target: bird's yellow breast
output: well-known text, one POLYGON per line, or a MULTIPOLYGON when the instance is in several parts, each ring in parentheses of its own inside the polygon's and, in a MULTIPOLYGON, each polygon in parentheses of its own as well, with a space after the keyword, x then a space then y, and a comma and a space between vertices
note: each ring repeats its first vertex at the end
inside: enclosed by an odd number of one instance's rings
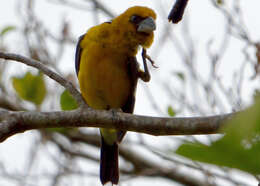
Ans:
POLYGON ((119 108, 123 107, 127 100, 131 90, 131 80, 128 72, 127 65, 126 56, 111 50, 109 46, 105 46, 101 43, 91 41, 84 48, 81 55, 80 70, 78 75, 80 87, 83 96, 85 100, 89 105, 91 107, 95 109, 100 109, 119 108))
POLYGON ((134 94, 134 88, 131 86, 135 86, 132 77, 134 75, 129 73, 127 58, 131 57, 135 57, 138 50, 138 46, 142 46, 147 49, 153 42, 153 31, 150 34, 138 33, 135 26, 131 23, 130 18, 134 15, 140 15, 142 18, 151 17, 156 20, 156 14, 149 8, 136 6, 128 9, 122 14, 114 19, 109 23, 104 23, 93 27, 89 29, 80 42, 81 53, 79 67, 78 76, 81 92, 85 100, 92 108, 97 109, 122 108, 127 104, 127 100, 129 96, 134 94))

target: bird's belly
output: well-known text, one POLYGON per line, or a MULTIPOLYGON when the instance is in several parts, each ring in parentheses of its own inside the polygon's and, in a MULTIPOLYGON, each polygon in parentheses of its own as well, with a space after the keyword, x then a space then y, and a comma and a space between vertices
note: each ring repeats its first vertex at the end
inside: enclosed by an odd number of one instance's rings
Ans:
POLYGON ((85 100, 89 106, 96 109, 100 109, 119 108, 123 107, 127 100, 130 94, 131 88, 131 80, 129 76, 126 64, 121 63, 117 63, 113 60, 106 60, 102 59, 102 61, 98 62, 96 61, 88 62, 88 64, 82 66, 85 73, 80 73, 79 78, 81 91, 85 100))

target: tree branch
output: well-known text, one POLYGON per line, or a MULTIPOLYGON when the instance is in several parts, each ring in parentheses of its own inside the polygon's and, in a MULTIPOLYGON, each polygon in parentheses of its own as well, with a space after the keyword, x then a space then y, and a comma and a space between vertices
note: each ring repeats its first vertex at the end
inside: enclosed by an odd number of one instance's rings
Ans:
POLYGON ((23 56, 10 53, 6 53, 0 52, 0 58, 17 61, 36 68, 40 70, 45 74, 69 90, 80 106, 78 110, 68 111, 45 112, 25 111, 21 112, 9 111, 1 109, 0 112, 0 141, 3 141, 14 134, 34 129, 68 127, 87 127, 110 128, 126 131, 131 131, 149 134, 158 136, 161 135, 185 135, 208 134, 212 134, 217 133, 223 121, 231 117, 234 114, 227 114, 214 116, 204 117, 176 118, 169 118, 155 117, 141 116, 123 113, 116 113, 113 111, 102 111, 94 110, 86 106, 81 95, 71 83, 56 73, 52 71, 39 61, 27 58, 23 56))
POLYGON ((177 23, 182 19, 184 12, 185 9, 187 5, 188 1, 189 0, 177 0, 173 6, 169 14, 168 18, 169 22, 176 23, 177 23))
POLYGON ((36 68, 41 71, 46 75, 57 82, 68 90, 75 99, 80 107, 84 105, 85 106, 86 105, 80 93, 72 84, 72 83, 67 80, 58 74, 49 69, 48 67, 41 62, 36 60, 32 59, 19 55, 11 53, 8 53, 0 52, 0 58, 6 59, 7 60, 11 60, 23 63, 29 66, 35 67, 36 68))
MULTIPOLYGON (((176 169, 176 166, 173 164, 165 164, 161 162, 163 161, 158 161, 158 159, 154 160, 149 160, 145 154, 138 151, 130 144, 126 143, 122 143, 119 147, 119 154, 127 163, 132 165, 130 170, 129 167, 125 170, 122 166, 120 169, 120 173, 126 176, 126 179, 129 179, 129 177, 141 176, 152 177, 160 177, 168 179, 172 181, 178 182, 184 185, 195 186, 199 185, 200 186, 207 185, 203 181, 198 178, 192 173, 190 173, 179 171, 179 168, 176 169)), ((69 132, 64 135, 73 143, 70 145, 74 146, 78 143, 85 143, 88 145, 92 145, 99 148, 100 146, 100 136, 97 134, 92 134, 88 133, 86 134, 79 131, 75 132, 69 132)), ((122 181, 125 179, 122 177, 122 181)), ((82 157, 81 155, 78 157, 82 157)))
POLYGON ((10 101, 7 97, 1 96, 0 97, 0 107, 8 110, 15 111, 25 111, 26 109, 21 106, 22 105, 16 104, 10 101))
POLYGON ((154 117, 135 115, 120 112, 116 113, 112 111, 94 110, 90 108, 78 108, 80 109, 69 111, 43 112, 30 111, 18 112, 7 111, 5 110, 0 110, 0 141, 3 141, 14 134, 34 129, 68 127, 88 127, 107 128, 111 128, 126 131, 130 131, 149 134, 157 136, 170 135, 186 135, 209 134, 213 134, 218 133, 218 129, 223 125, 223 121, 231 118, 233 114, 228 114, 203 117, 186 117, 172 118, 154 117))
POLYGON ((156 177, 161 177, 169 179, 171 181, 175 181, 184 185, 189 186, 201 186, 206 185, 204 181, 197 177, 189 173, 184 173, 177 168, 172 166, 166 166, 162 164, 163 163, 157 161, 153 161, 142 154, 136 152, 136 150, 128 147, 127 148, 124 146, 120 146, 120 152, 125 154, 128 157, 132 159, 132 161, 142 167, 144 172, 141 172, 137 173, 145 176, 156 177))

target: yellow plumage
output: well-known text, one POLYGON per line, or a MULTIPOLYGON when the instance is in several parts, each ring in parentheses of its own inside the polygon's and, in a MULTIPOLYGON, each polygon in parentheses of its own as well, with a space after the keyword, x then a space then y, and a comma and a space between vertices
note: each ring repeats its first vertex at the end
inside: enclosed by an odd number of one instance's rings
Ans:
MULTIPOLYGON (((150 47, 153 41, 153 31, 155 28, 154 20, 156 19, 156 15, 152 9, 136 6, 131 8, 130 8, 110 22, 105 23, 95 26, 88 30, 86 34, 80 38, 77 48, 76 61, 76 68, 82 95, 89 106, 95 109, 109 109, 113 108, 117 109, 121 109, 125 112, 131 112, 133 111, 135 88, 137 79, 134 75, 136 75, 130 67, 128 59, 136 56, 139 46, 146 48, 150 47), (126 104, 131 104, 130 106, 126 104)), ((117 147, 117 130, 101 129, 102 138, 108 150, 114 152, 117 147), (114 149, 112 151, 112 145, 114 149)), ((101 170, 101 179, 102 183, 109 181, 116 184, 118 181, 118 172, 112 168, 109 168, 112 170, 101 170)), ((108 161, 107 166, 119 166, 117 165, 112 165, 108 161)), ((113 161, 112 156, 109 161, 113 161)), ((100 156, 106 159, 106 157, 100 156)))
POLYGON ((128 75, 127 70, 127 63, 123 63, 127 60, 126 55, 122 55, 121 53, 116 53, 108 47, 106 50, 106 46, 102 46, 102 43, 93 43, 93 41, 90 45, 86 45, 82 52, 82 56, 81 58, 86 60, 81 61, 80 68, 86 70, 82 71, 79 71, 78 78, 79 78, 80 88, 83 96, 90 107, 98 109, 121 108, 126 101, 129 94, 130 87, 131 81, 128 75))

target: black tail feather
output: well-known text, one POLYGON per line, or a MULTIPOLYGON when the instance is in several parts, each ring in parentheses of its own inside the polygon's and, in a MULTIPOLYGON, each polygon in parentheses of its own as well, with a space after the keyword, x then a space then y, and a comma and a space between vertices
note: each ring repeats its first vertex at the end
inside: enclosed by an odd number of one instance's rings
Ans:
POLYGON ((101 138, 102 138, 101 148, 100 163, 100 178, 101 182, 103 185, 110 181, 113 183, 111 184, 118 184, 119 179, 118 160, 118 145, 116 142, 112 145, 108 145, 104 140, 102 136, 101 138))

